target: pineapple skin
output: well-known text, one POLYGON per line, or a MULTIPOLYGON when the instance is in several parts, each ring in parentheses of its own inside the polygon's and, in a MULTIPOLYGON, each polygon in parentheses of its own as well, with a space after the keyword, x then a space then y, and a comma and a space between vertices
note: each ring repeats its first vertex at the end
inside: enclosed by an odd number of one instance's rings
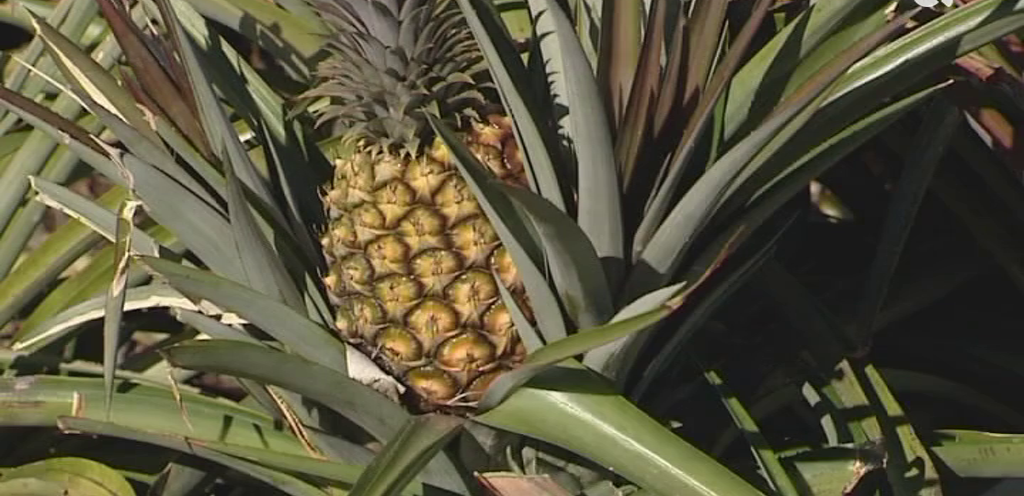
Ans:
MULTIPOLYGON (((412 407, 425 411, 445 409, 450 411, 473 405, 496 376, 519 365, 526 354, 497 286, 503 283, 529 318, 530 308, 514 264, 463 178, 450 161, 448 149, 436 138, 432 146, 418 154, 395 153, 366 142, 357 144, 354 153, 335 161, 334 177, 323 200, 330 220, 321 242, 330 268, 323 280, 336 307, 335 326, 342 339, 359 348, 410 388, 412 407)), ((468 125, 460 135, 471 152, 501 180, 511 185, 526 186, 523 164, 507 116, 495 115, 468 125)))

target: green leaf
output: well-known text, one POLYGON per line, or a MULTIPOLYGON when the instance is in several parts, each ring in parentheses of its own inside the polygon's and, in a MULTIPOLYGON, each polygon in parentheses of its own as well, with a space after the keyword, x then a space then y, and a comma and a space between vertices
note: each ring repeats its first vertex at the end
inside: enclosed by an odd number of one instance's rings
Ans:
POLYGON ((724 405, 732 418, 733 422, 746 438, 759 465, 762 472, 770 482, 773 489, 783 496, 799 496, 800 494, 781 462, 777 453, 771 448, 754 419, 739 400, 724 383, 716 371, 708 370, 704 374, 709 383, 716 389, 724 405))
POLYGON ((233 232, 234 243, 249 287, 286 304, 296 310, 303 310, 302 299, 294 283, 289 276, 286 269, 260 228, 247 200, 243 186, 233 172, 228 170, 228 195, 230 219, 233 232))
MULTIPOLYGON (((708 36, 708 39, 690 39, 690 45, 689 63, 707 67, 687 67, 687 74, 682 81, 687 85, 683 95, 677 95, 675 104, 694 108, 692 115, 688 117, 681 139, 670 156, 667 167, 664 171, 665 179, 657 188, 634 238, 634 255, 639 254, 658 232, 658 227, 666 218, 670 203, 677 196, 680 184, 686 172, 693 166, 691 159, 701 136, 710 121, 719 100, 725 91, 727 83, 732 77, 743 58, 747 49, 768 11, 769 1, 759 0, 750 17, 746 21, 737 39, 706 88, 704 82, 710 69, 714 54, 717 49, 721 21, 720 16, 725 14, 724 4, 706 3, 701 6, 716 5, 721 7, 701 8, 695 15, 701 15, 697 28, 701 34, 687 31, 695 36, 708 36)), ((699 181, 688 193, 701 193, 697 186, 707 188, 699 181)), ((716 162, 717 169, 727 169, 726 163, 716 162)), ((753 149, 762 146, 756 143, 762 137, 752 141, 753 149)))
MULTIPOLYGON (((6 323, 34 298, 44 291, 66 268, 101 240, 101 236, 88 226, 76 221, 68 224, 52 234, 38 247, 29 254, 14 271, 0 282, 0 322, 6 323)), ((101 205, 111 208, 118 204, 124 197, 124 190, 116 188, 104 194, 99 200, 101 205)))
POLYGON ((730 189, 739 182, 748 164, 758 164, 765 159, 761 149, 777 147, 799 129, 816 110, 834 81, 854 63, 901 28, 904 21, 903 17, 898 18, 843 52, 827 67, 806 83, 779 107, 769 119, 719 159, 674 206, 662 222, 649 214, 644 219, 652 219, 650 226, 658 226, 645 247, 643 237, 638 237, 639 268, 634 270, 627 283, 626 298, 631 298, 667 281, 687 254, 694 238, 702 231, 730 189), (788 133, 778 136, 785 129, 788 133))
POLYGON ((888 0, 865 0, 857 2, 833 1, 817 2, 809 6, 777 33, 750 58, 730 81, 724 117, 723 136, 729 141, 741 127, 752 127, 772 109, 785 94, 788 87, 803 81, 796 73, 803 72, 808 76, 825 64, 845 47, 880 27, 885 21, 884 4, 889 4, 888 0))
POLYGON ((151 257, 139 257, 141 262, 168 280, 170 284, 183 293, 193 298, 209 300, 224 309, 236 313, 260 328, 296 353, 313 362, 347 375, 344 343, 330 335, 327 330, 317 325, 286 305, 239 284, 204 271, 185 267, 175 262, 151 257))
MULTIPOLYGON (((126 295, 128 271, 132 250, 132 237, 135 230, 134 219, 139 202, 134 199, 129 189, 129 196, 122 202, 118 212, 114 243, 114 253, 115 269, 106 297, 104 308, 103 337, 103 360, 105 393, 104 402, 108 421, 110 416, 114 391, 114 371, 118 366, 117 352, 120 342, 122 320, 126 295)), ((129 188, 133 182, 128 175, 129 188)))
POLYGON ((98 4, 113 35, 124 52, 126 61, 133 70, 132 74, 146 93, 159 107, 153 111, 162 111, 175 126, 197 146, 205 145, 196 113, 187 91, 182 93, 171 75, 148 46, 140 31, 120 5, 111 0, 98 0, 98 4))
MULTIPOLYGON (((630 89, 635 88, 634 72, 641 57, 641 41, 644 30, 644 2, 626 2, 608 1, 595 4, 601 6, 602 12, 598 13, 600 25, 600 45, 597 57, 597 75, 600 89, 614 126, 614 130, 619 133, 630 128, 616 126, 623 122, 623 117, 628 110, 627 102, 634 97, 630 89)), ((576 16, 579 22, 588 17, 584 12, 577 12, 576 16)), ((589 33, 585 30, 579 30, 580 38, 584 40, 589 33)), ((582 4, 579 11, 590 7, 583 2, 578 2, 582 4)), ((665 2, 655 2, 656 6, 665 2)))
MULTIPOLYGON (((176 366, 192 369, 233 375, 279 386, 314 400, 341 414, 381 441, 396 436, 409 416, 402 408, 376 391, 336 372, 296 356, 248 343, 219 341, 202 341, 176 345, 164 351, 166 359, 176 366), (310 381, 309 377, 317 377, 317 381, 310 381)), ((428 471, 424 475, 427 482, 459 492, 466 488, 451 463, 443 458, 437 458, 430 462, 428 471)))
MULTIPOLYGON (((31 313, 22 323, 21 327, 13 337, 15 342, 27 335, 39 324, 71 306, 82 302, 101 293, 106 287, 112 276, 114 268, 113 245, 109 245, 94 253, 88 265, 79 272, 63 280, 56 288, 49 291, 41 302, 34 306, 31 313)), ((145 230, 153 240, 162 245, 168 246, 169 250, 177 254, 183 250, 180 243, 176 243, 172 235, 162 226, 157 225, 145 230)), ((128 278, 128 285, 134 288, 150 276, 142 268, 132 265, 128 278)))
MULTIPOLYGON (((64 187, 42 179, 33 177, 30 181, 33 187, 38 193, 35 200, 57 209, 71 217, 88 226, 108 240, 116 244, 117 236, 117 231, 121 226, 122 219, 120 211, 116 213, 64 187)), ((160 252, 160 245, 142 230, 133 230, 129 233, 131 240, 131 252, 155 255, 160 252)), ((124 206, 126 201, 137 201, 119 187, 115 187, 111 192, 116 192, 119 199, 119 210, 124 206)), ((101 201, 110 193, 108 192, 101 201)))
POLYGON ((84 432, 132 440, 176 450, 210 460, 245 474, 293 496, 327 496, 325 492, 313 485, 288 473, 267 468, 261 465, 223 454, 194 441, 192 437, 171 436, 161 432, 155 433, 148 429, 129 427, 112 422, 104 422, 67 416, 59 418, 59 425, 64 431, 84 432))
POLYGON ((894 195, 889 205, 889 209, 864 290, 864 295, 860 303, 857 334, 862 342, 866 342, 872 334, 905 245, 921 203, 927 190, 933 172, 944 155, 953 135, 960 127, 961 119, 960 110, 941 99, 936 99, 923 117, 923 126, 909 147, 916 152, 909 154, 894 195))
POLYGON ((187 0, 188 4, 206 17, 237 31, 267 50, 297 75, 308 76, 311 68, 312 59, 322 47, 325 29, 321 23, 313 23, 302 17, 284 10, 276 5, 256 0, 187 0))
POLYGON ((542 371, 570 358, 645 329, 659 322, 683 305, 691 292, 702 285, 711 274, 721 264, 731 251, 732 247, 727 245, 718 255, 703 274, 654 308, 636 315, 586 330, 551 343, 531 353, 519 367, 498 377, 488 388, 480 402, 479 408, 485 411, 495 407, 503 401, 520 386, 542 371))
MULTIPOLYGON (((651 390, 652 382, 663 375, 674 362, 683 354, 686 343, 728 299, 733 292, 748 284, 751 276, 759 270, 766 259, 773 255, 776 238, 783 233, 779 230, 777 234, 762 243, 762 247, 754 254, 737 261, 735 266, 722 269, 726 272, 708 288, 700 300, 688 307, 684 320, 679 327, 672 329, 671 337, 662 345, 651 360, 645 364, 640 364, 642 373, 629 394, 634 399, 643 398, 646 393, 658 394, 657 389, 651 390)), ((630 347, 622 346, 628 354, 622 357, 612 356, 605 360, 611 362, 604 367, 615 367, 620 382, 636 366, 639 354, 647 340, 642 339, 650 335, 633 335, 641 342, 630 347)), ((622 310, 616 320, 649 297, 665 292, 668 287, 642 297, 622 310)), ((593 367, 603 347, 589 352, 584 363, 593 367)), ((612 350, 625 354, 617 349, 612 350)))
POLYGON ((577 164, 577 218, 579 226, 590 240, 599 257, 607 261, 615 281, 623 263, 624 242, 618 178, 608 116, 590 65, 570 21, 558 3, 552 0, 530 0, 529 4, 534 18, 545 68, 552 85, 555 103, 566 106, 569 112, 562 125, 575 153, 577 164))
POLYGON ((1024 470, 1021 461, 1024 454, 1024 436, 1017 434, 1009 434, 962 430, 940 430, 935 432, 939 437, 939 444, 930 448, 932 452, 958 476, 968 478, 978 477, 987 478, 1023 478, 1024 470))
POLYGON ((384 441, 397 433, 408 416, 400 407, 375 391, 335 371, 294 355, 274 350, 260 345, 219 339, 208 341, 187 342, 164 349, 163 354, 173 366, 206 372, 225 374, 257 380, 262 383, 276 385, 315 400, 336 411, 355 423, 377 438, 384 441))
POLYGON ((402 427, 387 443, 362 474, 351 491, 353 495, 364 496, 386 496, 397 493, 411 482, 418 473, 459 431, 465 420, 458 417, 443 415, 426 415, 410 418, 402 427))
POLYGON ((622 177, 622 190, 629 189, 648 135, 651 131, 651 119, 660 103, 667 113, 672 99, 667 96, 659 98, 659 81, 663 86, 678 87, 678 77, 682 65, 681 58, 684 16, 678 15, 672 45, 668 48, 667 73, 663 78, 661 59, 667 23, 667 2, 663 0, 654 0, 647 19, 638 61, 631 52, 640 33, 633 34, 631 29, 634 21, 640 26, 642 19, 642 8, 629 8, 616 2, 606 2, 605 8, 614 11, 625 10, 624 15, 603 17, 606 28, 612 30, 611 37, 602 40, 607 45, 598 68, 598 80, 604 87, 610 107, 614 116, 616 161, 622 177), (631 83, 631 87, 622 85, 627 78, 631 83))
POLYGON ((79 88, 93 100, 128 123, 142 134, 145 138, 153 143, 162 143, 147 121, 129 93, 120 86, 108 69, 102 66, 80 49, 74 41, 70 40, 39 17, 33 16, 33 24, 38 36, 44 40, 48 51, 67 81, 79 88))
MULTIPOLYGON (((83 323, 103 318, 105 313, 106 295, 99 295, 72 306, 47 319, 18 338, 12 345, 12 349, 19 351, 35 351, 61 338, 65 337, 83 323)), ((154 284, 126 290, 124 307, 125 311, 154 308, 180 308, 192 311, 201 309, 212 312, 219 310, 208 305, 197 305, 166 284, 154 284)), ((103 286, 109 287, 109 278, 103 286)))
POLYGON ((538 376, 530 386, 519 389, 497 408, 477 416, 473 420, 494 427, 528 436, 565 448, 589 459, 656 494, 715 496, 720 495, 741 496, 762 494, 742 479, 701 451, 687 443, 618 394, 600 377, 580 366, 558 366, 538 376))
POLYGON ((614 309, 607 278, 599 256, 587 235, 571 218, 541 197, 524 189, 501 185, 501 190, 528 213, 542 240, 554 283, 559 290, 560 300, 565 306, 567 312, 580 327, 592 327, 608 321, 614 309))
MULTIPOLYGON (((522 365, 511 371, 500 375, 488 388, 479 404, 479 409, 484 411, 494 408, 516 391, 519 387, 541 372, 572 357, 630 334, 645 329, 670 315, 682 301, 681 300, 669 301, 655 309, 630 318, 589 329, 546 345, 530 354, 522 365)), ((680 298, 678 292, 673 298, 680 298)))
POLYGON ((832 447, 802 452, 784 457, 786 465, 793 467, 803 486, 807 487, 811 494, 842 494, 855 487, 865 475, 880 469, 884 463, 884 454, 871 449, 858 449, 850 447, 832 447))
POLYGON ((66 494, 76 496, 135 496, 135 492, 125 478, 108 466, 85 458, 67 457, 55 457, 19 466, 4 472, 0 480, 0 494, 18 494, 16 490, 8 493, 2 484, 19 479, 32 479, 49 482, 58 485, 66 494))
MULTIPOLYGON (((180 388, 178 400, 169 388, 118 380, 110 421, 123 427, 144 430, 159 426, 160 432, 170 436, 184 436, 194 439, 216 441, 301 455, 305 453, 304 448, 291 434, 277 426, 272 418, 224 399, 211 398, 180 388)), ((0 377, 0 425, 7 427, 55 427, 59 416, 73 415, 79 418, 101 420, 105 417, 103 403, 104 391, 103 380, 98 378, 41 376, 0 377)))

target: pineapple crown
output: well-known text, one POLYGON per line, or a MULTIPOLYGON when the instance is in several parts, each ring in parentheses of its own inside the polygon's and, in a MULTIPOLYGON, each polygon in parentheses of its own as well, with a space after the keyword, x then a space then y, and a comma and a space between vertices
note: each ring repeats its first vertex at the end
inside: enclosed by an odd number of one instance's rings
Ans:
POLYGON ((417 153, 431 131, 424 112, 428 112, 458 127, 463 126, 466 119, 480 119, 488 100, 482 92, 490 89, 489 76, 480 51, 458 7, 451 0, 310 0, 320 12, 330 30, 325 48, 329 56, 317 67, 318 84, 302 96, 309 98, 329 97, 331 103, 318 111, 317 125, 331 124, 334 132, 349 140, 406 153, 417 153))

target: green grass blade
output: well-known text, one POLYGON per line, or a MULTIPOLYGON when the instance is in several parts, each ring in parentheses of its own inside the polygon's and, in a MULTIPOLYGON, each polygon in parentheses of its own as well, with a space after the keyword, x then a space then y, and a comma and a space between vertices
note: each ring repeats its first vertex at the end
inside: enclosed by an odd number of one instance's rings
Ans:
POLYGON ((356 496, 386 496, 397 493, 411 482, 419 472, 460 430, 465 420, 458 417, 434 414, 410 418, 387 443, 362 474, 350 492, 356 496))

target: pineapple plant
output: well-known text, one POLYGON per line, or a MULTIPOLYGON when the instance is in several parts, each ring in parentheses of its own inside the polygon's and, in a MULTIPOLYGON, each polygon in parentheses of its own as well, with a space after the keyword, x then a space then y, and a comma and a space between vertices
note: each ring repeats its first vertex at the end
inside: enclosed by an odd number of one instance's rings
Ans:
POLYGON ((336 138, 349 149, 334 161, 334 177, 323 199, 329 222, 321 241, 330 268, 324 280, 337 310, 336 332, 402 379, 425 408, 471 404, 497 375, 518 365, 526 354, 496 285, 504 284, 524 309, 528 306, 516 269, 495 230, 451 161, 449 150, 431 128, 426 116, 430 112, 458 130, 465 145, 497 178, 509 184, 527 186, 525 172, 511 124, 488 85, 488 72, 475 40, 455 2, 446 0, 408 0, 374 8, 366 4, 320 0, 315 2, 331 30, 327 43, 328 58, 318 65, 318 83, 304 95, 308 99, 326 97, 330 103, 317 109, 318 125, 329 125, 336 138))
MULTIPOLYGON (((290 494, 477 493, 474 476, 496 493, 517 494, 499 482, 553 482, 530 471, 556 467, 570 494, 629 493, 623 479, 655 494, 839 494, 877 470, 902 485, 905 466, 924 467, 907 477, 936 488, 932 459, 970 478, 972 453, 999 447, 1001 434, 926 432, 917 425, 882 426, 903 415, 870 365, 801 342, 798 351, 814 355, 835 395, 824 395, 819 380, 806 384, 835 406, 827 445, 781 446, 771 432, 753 443, 758 470, 733 473, 749 463, 717 463, 727 457, 669 428, 677 402, 703 416, 714 411, 682 397, 675 370, 688 352, 713 357, 685 341, 717 309, 738 307, 724 296, 767 264, 785 282, 771 252, 807 183, 916 105, 941 91, 941 85, 901 77, 935 70, 960 29, 968 34, 956 54, 1023 24, 1024 6, 982 0, 880 47, 897 26, 883 26, 883 1, 774 4, 770 1, 696 2, 670 15, 664 1, 652 0, 642 36, 630 27, 630 2, 607 2, 599 30, 628 46, 607 68, 584 54, 590 43, 553 0, 528 2, 543 29, 531 47, 530 75, 516 53, 493 56, 510 43, 486 0, 460 0, 472 37, 450 1, 381 0, 321 2, 236 3, 284 43, 263 46, 278 55, 290 48, 326 56, 305 99, 330 102, 313 110, 336 138, 333 178, 318 198, 290 181, 323 157, 299 122, 284 117, 282 98, 209 27, 233 22, 215 3, 159 0, 127 6, 110 0, 66 0, 68 27, 39 28, 60 92, 49 96, 41 79, 0 89, 0 132, 33 132, 5 172, 41 176, 28 183, 3 183, 6 199, 28 192, 84 221, 63 227, 0 281, 0 322, 25 318, 0 353, 0 412, 0 437, 33 426, 90 434, 84 452, 119 437, 209 460, 290 494), (79 158, 116 183, 113 194, 94 203, 69 192, 37 146, 47 137, 77 165, 79 158), (372 390, 357 372, 365 353, 408 385, 414 409, 474 414, 469 419, 446 415, 414 415, 372 390), (530 137, 557 139, 550 95, 508 75, 546 77, 574 123, 566 127, 575 156, 553 154, 530 137), (501 429, 524 445, 502 447, 502 464, 480 467, 483 440, 461 435, 456 450, 450 436, 481 425, 501 429), (153 346, 121 359, 123 333, 144 340, 138 309, 174 316, 153 346), (234 402, 206 396, 212 389, 179 373, 238 376, 252 401, 234 402), (99 5, 115 36, 96 48, 96 61, 74 44, 99 5), (79 273, 60 273, 84 248, 103 242, 99 233, 116 242, 79 273), (82 344, 92 340, 78 328, 103 319, 103 363, 82 344), (52 357, 55 369, 89 377, 52 377, 23 359, 52 357), (306 231, 310 203, 331 219, 323 233, 306 231), (537 229, 511 236, 507 216, 520 214, 537 229), (619 192, 625 204, 645 205, 642 220, 618 212, 619 192), (488 71, 501 87, 505 110, 489 95, 488 71), (777 29, 768 46, 754 46, 754 31, 777 29), (863 420, 844 416, 867 408, 888 413, 863 420), (314 240, 321 239, 329 265, 320 270, 314 240), (773 50, 803 39, 807 53, 773 50), (601 223, 623 226, 620 236, 593 228, 601 223), (611 119, 595 118, 602 93, 611 119), (133 224, 133 202, 140 202, 147 216, 133 224), (772 24, 769 9, 795 9, 798 23, 779 10, 772 24), (495 194, 523 212, 495 208, 495 194), (129 70, 110 71, 122 52, 129 70), (718 140, 697 146, 704 128, 718 140), (643 354, 624 353, 636 343, 649 345, 643 354), (700 285, 696 299, 681 307, 692 287, 700 285), (521 255, 524 241, 544 252, 521 255), (545 107, 523 114, 523 101, 545 107), (469 407, 490 382, 477 410, 469 407)), ((689 428, 730 437, 771 425, 743 409, 748 394, 720 394, 739 429, 722 430, 700 417, 689 428)), ((17 218, 11 201, 0 206, 4 254, 31 222, 32 201, 17 218)), ((4 467, 54 454, 46 442, 23 443, 13 437, 18 460, 0 453, 4 467)), ((926 114, 923 136, 939 141, 964 127, 926 114)), ((806 315, 816 300, 789 289, 787 314, 806 315)), ((820 315, 814 338, 828 335, 831 316, 820 315)), ((706 381, 725 392, 725 380, 709 368, 706 381)), ((742 356, 733 359, 751 375, 765 375, 742 356)))

